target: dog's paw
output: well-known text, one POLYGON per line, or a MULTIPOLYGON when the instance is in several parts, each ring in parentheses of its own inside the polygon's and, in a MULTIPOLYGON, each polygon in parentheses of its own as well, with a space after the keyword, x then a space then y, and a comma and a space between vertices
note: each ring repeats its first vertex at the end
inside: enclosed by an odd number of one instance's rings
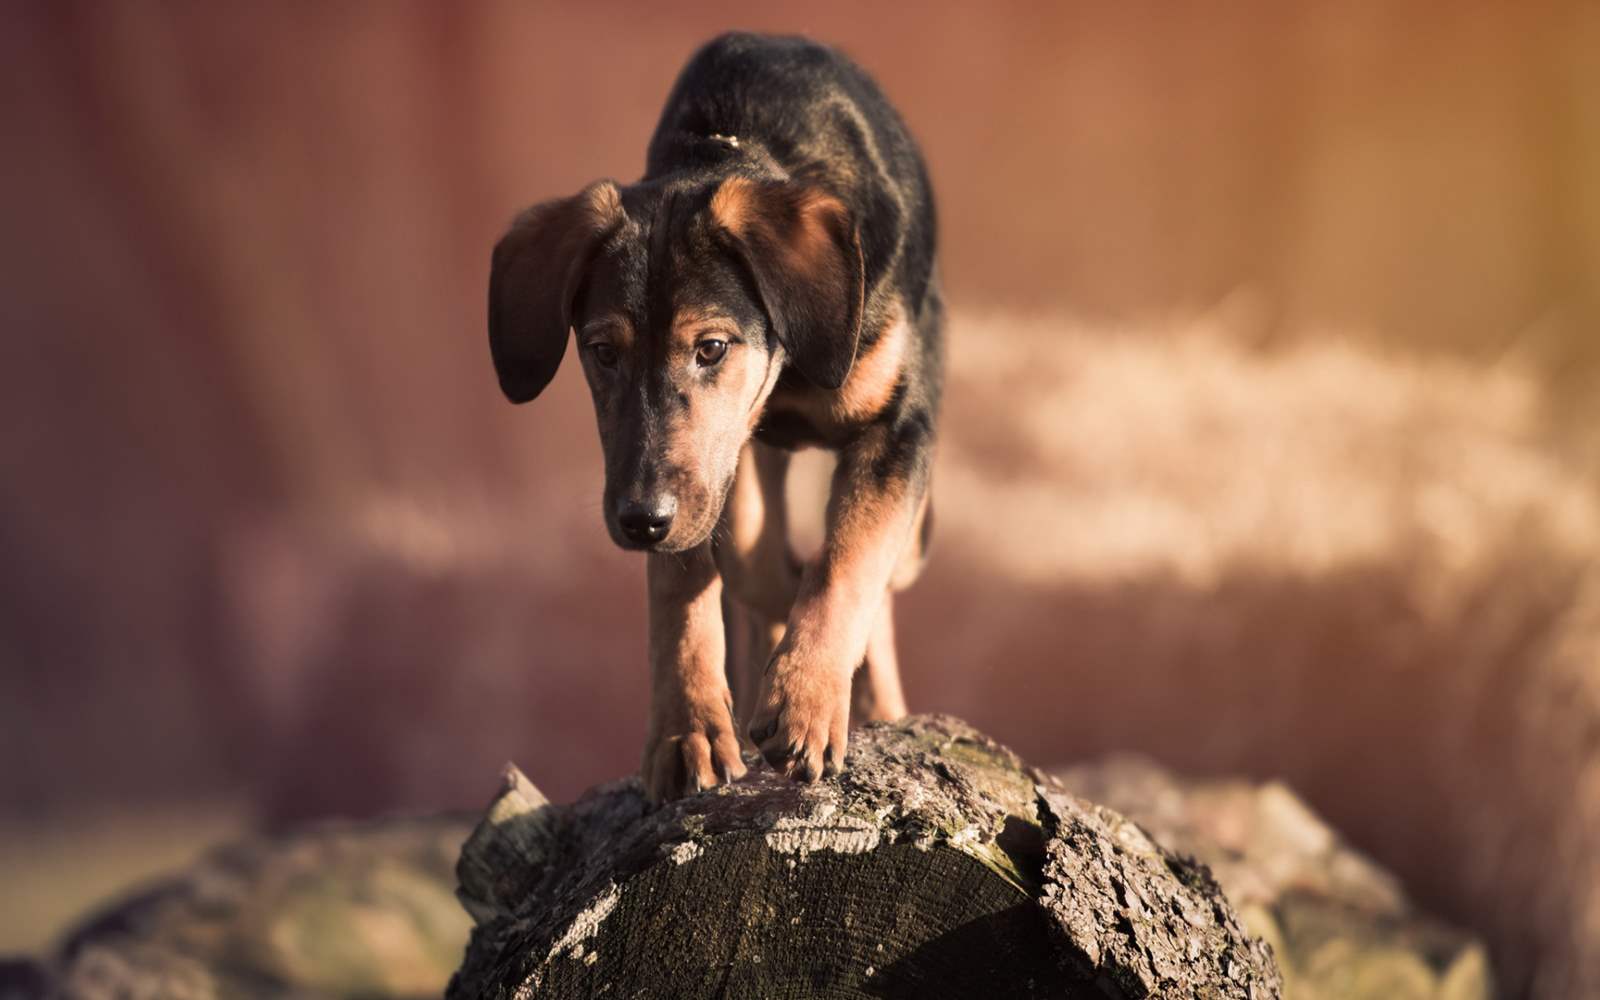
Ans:
POLYGON ((660 717, 653 719, 644 754, 641 772, 648 798, 658 803, 736 780, 746 773, 728 696, 725 690, 719 697, 659 713, 660 717))
POLYGON ((847 745, 851 695, 851 673, 819 665, 806 665, 791 655, 781 655, 768 674, 748 735, 770 765, 797 780, 811 782, 824 775, 837 774, 843 767, 847 745))

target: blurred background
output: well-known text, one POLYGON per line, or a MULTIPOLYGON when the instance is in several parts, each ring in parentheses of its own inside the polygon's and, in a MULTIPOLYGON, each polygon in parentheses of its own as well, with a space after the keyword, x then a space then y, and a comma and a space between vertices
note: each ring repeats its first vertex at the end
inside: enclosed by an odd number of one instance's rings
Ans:
MULTIPOLYGON (((912 709, 959 713, 1043 766, 1135 749, 1189 772, 1282 777, 1437 913, 1485 932, 1510 995, 1600 995, 1600 163, 1600 7, 1482 2, 896 6, 832 2, 636 6, 584 4, 6 3, 0 33, 0 255, 0 952, 39 948, 85 905, 221 835, 319 817, 482 806, 509 758, 558 801, 637 766, 647 699, 641 562, 612 548, 599 521, 600 457, 585 386, 572 365, 536 403, 515 409, 496 390, 483 327, 489 250, 514 211, 605 176, 632 181, 672 77, 698 43, 726 27, 797 31, 840 45, 877 76, 925 147, 939 200, 953 349, 935 490, 939 526, 929 572, 900 602, 900 647, 912 709)), ((818 504, 815 462, 794 492, 818 504)))

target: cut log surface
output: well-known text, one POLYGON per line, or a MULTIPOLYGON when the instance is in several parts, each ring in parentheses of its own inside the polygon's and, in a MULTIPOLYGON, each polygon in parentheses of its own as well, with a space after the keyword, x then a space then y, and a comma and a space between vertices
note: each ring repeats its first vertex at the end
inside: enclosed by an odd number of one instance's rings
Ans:
MULTIPOLYGON (((1059 996, 1081 995, 1086 970, 1104 971, 1102 997, 1152 987, 1152 995, 1193 996, 1159 980, 1156 916, 1162 904, 1127 868, 1156 859, 1143 837, 1207 864, 1248 931, 1269 941, 1289 1000, 1489 1000, 1496 992, 1484 942, 1413 907, 1395 879, 1354 851, 1281 783, 1180 776, 1139 758, 1114 757, 1056 772, 1066 789, 1134 819, 1138 827, 1071 799, 988 742, 950 720, 916 720, 908 729, 862 732, 866 766, 833 784, 803 790, 755 775, 753 788, 714 793, 649 812, 629 785, 607 787, 574 806, 552 807, 516 772, 463 853, 470 822, 449 817, 319 825, 217 848, 196 864, 80 922, 52 955, 0 962, 0 1000, 414 1000, 441 995, 465 948, 470 924, 453 894, 458 856, 465 899, 482 926, 456 995, 514 996, 540 974, 527 996, 583 995, 559 967, 634 956, 666 985, 647 996, 681 996, 709 981, 708 995, 951 995, 994 974, 972 996, 1037 995, 1064 979, 1059 996), (658 894, 699 893, 662 910, 658 920, 677 920, 681 954, 643 959, 633 936, 656 933, 632 895, 650 883, 658 894), (757 958, 804 974, 801 984, 741 994, 732 970, 757 958), (715 945, 725 950, 726 978, 672 980, 715 945), (1067 958, 1018 988, 1019 969, 1053 947, 1067 958), (1145 920, 1104 924, 1127 900, 1130 885, 1145 920), (757 903, 772 908, 748 929, 727 923, 757 903), (637 878, 664 861, 675 880, 637 878), (757 892, 743 881, 760 876, 774 882, 757 892), (1122 849, 1086 852, 1076 845, 1105 843, 1122 849), (680 888, 698 871, 709 884, 680 888), (739 832, 754 844, 721 843, 739 832), (796 906, 807 892, 827 897, 796 906), (578 871, 600 879, 587 889, 578 871)), ((596 997, 629 996, 600 985, 596 997)))
POLYGON ((461 852, 459 894, 477 923, 464 964, 451 983, 450 998, 611 997, 841 997, 1266 998, 1280 996, 1279 975, 1266 944, 1248 935, 1206 867, 1156 845, 1138 825, 1107 809, 1088 804, 961 721, 924 715, 856 732, 844 774, 807 787, 765 773, 652 810, 635 780, 604 786, 569 806, 551 805, 516 769, 461 852))

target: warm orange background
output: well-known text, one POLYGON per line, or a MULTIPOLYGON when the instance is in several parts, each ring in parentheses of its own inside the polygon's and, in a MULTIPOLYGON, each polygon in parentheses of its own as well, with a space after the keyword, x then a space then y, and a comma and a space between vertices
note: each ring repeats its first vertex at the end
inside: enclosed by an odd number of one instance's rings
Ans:
MULTIPOLYGON (((913 708, 960 713, 1041 764, 1128 748, 1191 770, 1282 775, 1434 909, 1490 933, 1506 982, 1554 998, 1600 989, 1600 280, 1600 14, 1594 6, 1497 3, 992 5, 626 5, 6 4, 1 39, 0 267, 0 856, 11 883, 40 871, 61 830, 188 816, 220 801, 240 821, 479 805, 508 757, 558 799, 635 765, 645 711, 641 566, 608 544, 600 524, 598 449, 582 381, 570 368, 536 404, 514 409, 497 395, 482 328, 488 250, 515 209, 604 176, 633 179, 666 87, 695 44, 726 26, 797 30, 840 44, 876 74, 924 144, 938 193, 952 324, 952 377, 935 488, 939 528, 931 570, 902 603, 901 646, 913 708)), ((33 944, 62 901, 51 886, 16 904, 0 949, 33 944)))

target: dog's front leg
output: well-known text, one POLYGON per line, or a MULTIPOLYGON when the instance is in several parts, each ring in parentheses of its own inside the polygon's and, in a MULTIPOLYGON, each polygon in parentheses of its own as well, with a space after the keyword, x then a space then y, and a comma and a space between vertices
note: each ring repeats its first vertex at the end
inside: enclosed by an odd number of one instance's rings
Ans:
POLYGON ((862 662, 897 563, 908 541, 927 481, 926 435, 891 427, 871 429, 840 452, 827 511, 825 541, 819 559, 805 567, 784 638, 772 656, 749 733, 768 762, 807 782, 842 768, 847 742, 853 673, 862 662))
POLYGON ((741 777, 745 773, 732 716, 730 695, 724 667, 725 653, 720 603, 722 584, 708 544, 680 553, 650 553, 647 558, 649 643, 652 677, 652 705, 641 775, 653 801, 673 798, 741 777))

